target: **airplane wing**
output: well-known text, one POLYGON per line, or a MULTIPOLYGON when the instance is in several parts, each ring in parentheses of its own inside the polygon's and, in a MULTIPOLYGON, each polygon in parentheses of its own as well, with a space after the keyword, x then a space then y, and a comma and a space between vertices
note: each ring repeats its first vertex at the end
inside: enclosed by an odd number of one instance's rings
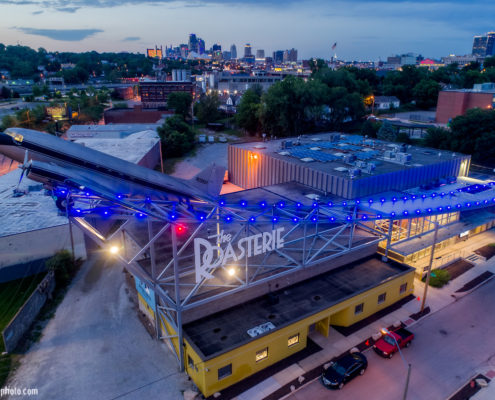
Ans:
MULTIPOLYGON (((61 167, 54 164, 37 161, 31 161, 27 175, 31 179, 44 183, 50 187, 54 188, 58 186, 65 187, 76 188, 81 191, 86 191, 91 195, 96 195, 112 202, 120 204, 126 208, 152 216, 162 220, 164 216, 127 200, 128 197, 139 198, 143 198, 143 203, 147 196, 138 185, 133 185, 132 182, 120 181, 117 179, 113 179, 102 174, 93 174, 84 170, 73 167, 61 167)), ((153 200, 166 200, 166 194, 159 192, 154 192, 153 200)))

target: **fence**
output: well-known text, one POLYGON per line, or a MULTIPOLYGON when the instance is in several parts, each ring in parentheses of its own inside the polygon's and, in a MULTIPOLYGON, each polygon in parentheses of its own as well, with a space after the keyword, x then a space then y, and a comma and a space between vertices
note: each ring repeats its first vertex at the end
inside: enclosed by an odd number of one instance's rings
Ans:
POLYGON ((13 352, 18 343, 29 328, 48 298, 51 296, 55 286, 55 281, 53 272, 49 272, 45 278, 40 283, 35 290, 20 309, 7 326, 2 333, 5 348, 8 353, 13 352))

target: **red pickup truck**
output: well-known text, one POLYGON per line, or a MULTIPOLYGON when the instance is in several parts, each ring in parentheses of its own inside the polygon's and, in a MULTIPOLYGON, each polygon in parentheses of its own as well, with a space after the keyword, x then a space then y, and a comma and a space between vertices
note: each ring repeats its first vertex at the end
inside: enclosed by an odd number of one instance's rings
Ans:
POLYGON ((401 348, 409 346, 414 338, 414 334, 404 328, 400 328, 394 331, 386 331, 380 339, 375 343, 373 347, 376 353, 383 357, 392 358, 394 353, 395 353, 401 348), (398 349, 397 344, 399 347, 398 349))

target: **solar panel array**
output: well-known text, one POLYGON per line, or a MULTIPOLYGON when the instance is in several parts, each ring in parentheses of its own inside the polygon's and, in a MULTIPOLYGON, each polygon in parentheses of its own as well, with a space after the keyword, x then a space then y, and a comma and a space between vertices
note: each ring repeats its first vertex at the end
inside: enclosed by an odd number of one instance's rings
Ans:
POLYGON ((350 135, 352 136, 341 137, 340 141, 346 143, 360 144, 362 143, 364 138, 360 136, 354 135, 350 135))
POLYGON ((294 157, 302 159, 303 158, 311 158, 317 161, 326 162, 332 161, 337 159, 339 158, 333 155, 319 151, 318 151, 306 149, 291 149, 293 150, 289 150, 290 155, 294 157))
POLYGON ((354 153, 358 160, 369 160, 375 157, 379 154, 377 151, 366 151, 368 152, 362 151, 363 152, 358 152, 354 153))

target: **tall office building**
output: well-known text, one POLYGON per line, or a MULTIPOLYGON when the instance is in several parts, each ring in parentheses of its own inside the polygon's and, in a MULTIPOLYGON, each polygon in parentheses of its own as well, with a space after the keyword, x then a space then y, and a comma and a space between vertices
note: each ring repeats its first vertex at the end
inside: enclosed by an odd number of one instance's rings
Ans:
POLYGON ((495 55, 495 32, 488 32, 487 34, 480 36, 474 36, 473 43, 472 54, 476 56, 484 57, 491 56, 495 55))
POLYGON ((264 62, 265 57, 265 53, 263 49, 258 49, 256 52, 256 60, 263 60, 264 62))
POLYGON ((278 50, 273 52, 273 62, 276 64, 280 64, 283 62, 284 56, 284 51, 280 50, 278 50))
POLYGON ((247 43, 244 48, 244 55, 245 59, 247 57, 251 57, 252 55, 251 49, 251 45, 248 43, 247 43))
POLYGON ((230 48, 231 58, 233 59, 237 59, 237 54, 236 45, 234 44, 232 44, 230 48))
POLYGON ((297 62, 297 50, 293 48, 289 50, 285 50, 283 53, 283 62, 297 62))
POLYGON ((198 38, 197 40, 196 34, 192 33, 189 36, 188 48, 189 52, 194 52, 199 53, 198 42, 198 38))
POLYGON ((199 38, 198 41, 198 49, 199 54, 204 54, 205 52, 205 41, 203 39, 199 38))
POLYGON ((222 49, 220 44, 213 44, 212 48, 211 49, 212 52, 221 51, 222 49))

